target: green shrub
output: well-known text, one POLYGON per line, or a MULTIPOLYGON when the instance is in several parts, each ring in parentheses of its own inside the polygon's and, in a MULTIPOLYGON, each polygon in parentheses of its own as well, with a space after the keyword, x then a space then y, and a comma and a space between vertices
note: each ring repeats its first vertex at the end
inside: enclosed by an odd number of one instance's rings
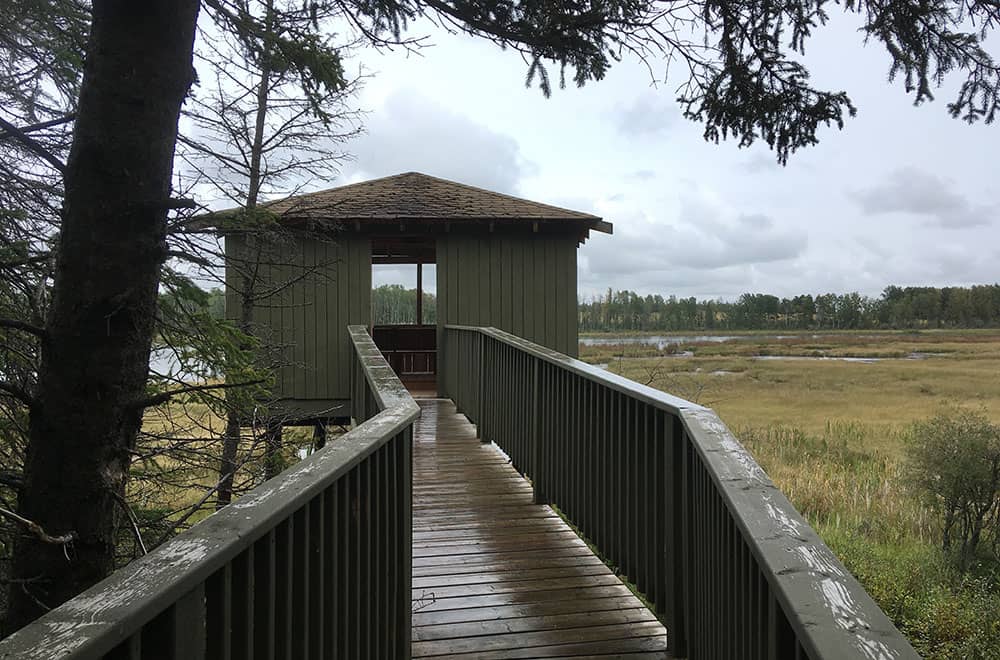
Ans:
POLYGON ((930 419, 913 423, 907 434, 910 474, 913 482, 942 517, 941 545, 946 552, 955 551, 961 571, 967 571, 976 556, 983 535, 996 539, 1000 517, 1000 430, 982 413, 960 409, 942 411, 930 419))

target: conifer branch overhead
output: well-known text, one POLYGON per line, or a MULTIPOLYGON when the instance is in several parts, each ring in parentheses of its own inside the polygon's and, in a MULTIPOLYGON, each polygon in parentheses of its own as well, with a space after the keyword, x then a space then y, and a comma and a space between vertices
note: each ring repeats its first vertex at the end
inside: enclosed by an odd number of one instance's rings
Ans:
POLYGON ((530 0, 379 0, 368 2, 341 0, 337 3, 372 43, 402 42, 407 25, 424 16, 449 29, 484 38, 521 54, 527 63, 526 83, 537 86, 547 96, 552 93, 553 79, 547 67, 557 66, 560 87, 569 79, 579 86, 602 79, 615 62, 627 54, 641 58, 653 71, 657 62, 682 62, 687 69, 677 97, 686 118, 703 123, 705 140, 735 139, 741 148, 760 140, 768 144, 782 164, 798 149, 817 143, 823 126, 840 127, 857 112, 846 91, 822 89, 812 83, 807 69, 798 60, 814 31, 825 25, 833 8, 863 17, 862 38, 883 44, 889 56, 888 78, 901 80, 916 104, 931 100, 947 74, 965 75, 955 99, 946 106, 951 115, 969 122, 993 122, 1000 107, 1000 67, 982 43, 1000 21, 1000 4, 993 0, 846 0, 843 4, 826 0, 791 0, 777 4, 768 0, 686 0, 679 2, 616 0, 601 2, 530 0))

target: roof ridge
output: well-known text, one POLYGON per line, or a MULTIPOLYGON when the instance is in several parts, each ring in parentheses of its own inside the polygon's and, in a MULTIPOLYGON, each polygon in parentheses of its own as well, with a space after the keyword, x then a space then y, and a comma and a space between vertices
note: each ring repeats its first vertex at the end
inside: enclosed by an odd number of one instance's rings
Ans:
POLYGON ((349 183, 319 190, 292 195, 269 201, 258 205, 262 207, 288 201, 322 194, 370 184, 398 178, 411 174, 420 174, 416 172, 406 172, 402 173, 349 183))
MULTIPOLYGON (((317 220, 366 222, 375 223, 411 219, 421 222, 497 221, 502 223, 535 221, 569 223, 573 226, 610 233, 612 226, 597 215, 581 212, 415 171, 409 171, 378 178, 346 184, 313 192, 300 193, 261 203, 260 207, 282 216, 285 221, 317 220)), ((215 213, 224 214, 239 210, 229 209, 215 213)))
MULTIPOLYGON (((522 203, 526 203, 558 211, 575 215, 585 219, 601 219, 595 215, 521 197, 487 189, 461 182, 443 178, 419 172, 412 171, 388 177, 383 177, 384 179, 412 175, 416 175, 453 185, 460 186, 467 189, 486 194, 504 198, 522 203)), ((374 181, 378 181, 382 179, 375 179, 374 181)))

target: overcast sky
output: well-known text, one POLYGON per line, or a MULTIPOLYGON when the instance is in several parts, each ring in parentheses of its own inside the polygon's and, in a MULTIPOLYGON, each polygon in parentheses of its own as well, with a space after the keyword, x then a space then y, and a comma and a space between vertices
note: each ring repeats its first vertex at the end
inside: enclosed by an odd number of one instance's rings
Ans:
MULTIPOLYGON (((798 152, 783 169, 764 146, 741 150, 733 143, 710 144, 701 139, 701 126, 680 117, 673 84, 651 86, 649 72, 635 60, 617 64, 605 80, 580 89, 555 90, 551 99, 524 85, 525 65, 518 56, 481 41, 418 27, 411 34, 429 34, 433 46, 414 54, 364 52, 359 58, 373 75, 358 100, 367 111, 367 134, 346 146, 355 156, 339 184, 413 170, 602 216, 615 225, 614 236, 594 234, 579 252, 580 295, 586 298, 609 287, 682 296, 733 298, 746 291, 786 294, 858 291, 877 296, 886 285, 960 285, 997 282, 1000 247, 998 174, 995 160, 1000 151, 1000 126, 968 125, 949 117, 945 107, 957 83, 950 80, 935 102, 915 108, 900 84, 886 84, 888 58, 876 45, 863 47, 852 17, 837 17, 834 24, 816 32, 805 59, 818 84, 848 91, 860 112, 843 130, 824 129, 819 146, 798 152)), ((376 282, 399 277, 377 273, 376 282)))

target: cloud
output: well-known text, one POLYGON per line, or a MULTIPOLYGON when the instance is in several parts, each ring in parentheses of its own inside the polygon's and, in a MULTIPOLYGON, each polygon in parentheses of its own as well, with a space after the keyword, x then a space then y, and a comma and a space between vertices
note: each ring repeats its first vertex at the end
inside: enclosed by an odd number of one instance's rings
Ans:
POLYGON ((617 112, 617 128, 621 134, 631 137, 647 137, 664 133, 677 119, 678 113, 676 106, 665 98, 652 92, 646 92, 639 96, 627 107, 618 107, 617 112))
POLYGON ((767 264, 792 261, 801 256, 807 247, 806 234, 796 229, 782 229, 766 214, 747 214, 723 217, 724 213, 705 200, 693 199, 683 202, 677 220, 671 224, 656 223, 642 213, 615 217, 616 231, 614 237, 593 236, 581 250, 580 269, 581 291, 598 291, 610 286, 650 292, 698 292, 702 296, 713 292, 736 291, 752 285, 760 268, 767 264))
POLYGON ((952 183, 938 176, 914 167, 904 167, 891 172, 883 182, 853 194, 863 213, 870 216, 892 213, 906 213, 926 217, 929 224, 943 228, 956 229, 987 225, 991 223, 989 216, 991 210, 988 206, 975 205, 956 191, 952 183))
POLYGON ((388 96, 381 107, 368 117, 366 134, 349 143, 348 148, 355 156, 354 162, 344 169, 345 179, 362 180, 411 171, 417 171, 509 194, 517 194, 523 178, 532 174, 536 166, 524 159, 517 141, 459 114, 412 90, 397 90, 388 96))
POLYGON ((641 169, 629 173, 625 175, 625 180, 647 181, 656 177, 656 172, 649 169, 641 169))
POLYGON ((781 166, 776 160, 775 156, 770 153, 758 151, 749 157, 739 162, 736 167, 740 172, 751 175, 769 173, 775 173, 781 171, 781 166))

